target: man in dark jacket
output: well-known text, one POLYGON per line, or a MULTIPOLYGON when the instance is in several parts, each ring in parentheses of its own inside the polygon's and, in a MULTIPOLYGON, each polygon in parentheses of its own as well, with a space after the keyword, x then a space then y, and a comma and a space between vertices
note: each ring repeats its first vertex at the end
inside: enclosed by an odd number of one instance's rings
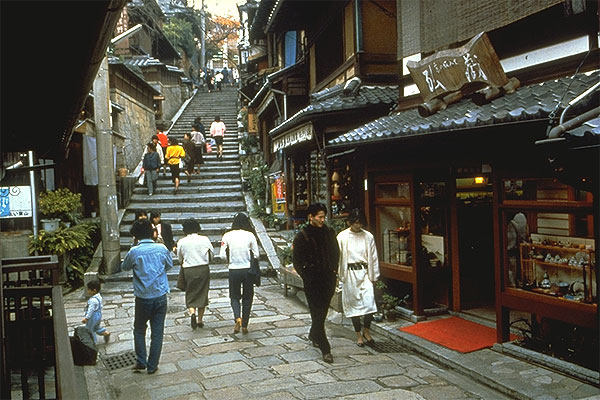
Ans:
POLYGON ((324 325, 330 303, 335 291, 339 254, 339 249, 334 231, 324 223, 327 209, 323 203, 313 203, 308 208, 308 214, 309 224, 296 235, 293 242, 293 266, 303 280, 305 292, 312 320, 312 324, 309 334, 309 340, 322 351, 324 362, 332 363, 331 347, 327 339, 324 325))
POLYGON ((161 164, 159 156, 156 150, 156 145, 151 142, 147 144, 147 153, 144 154, 143 161, 143 168, 147 185, 149 195, 152 196, 157 186, 159 169, 161 164))

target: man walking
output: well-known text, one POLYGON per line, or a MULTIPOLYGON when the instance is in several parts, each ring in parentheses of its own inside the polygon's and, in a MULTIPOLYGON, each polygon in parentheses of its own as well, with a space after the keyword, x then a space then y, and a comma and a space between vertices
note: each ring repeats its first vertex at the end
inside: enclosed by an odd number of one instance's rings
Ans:
POLYGON ((303 279, 305 292, 312 321, 309 338, 322 352, 324 362, 333 363, 331 348, 326 336, 324 325, 330 303, 334 293, 336 284, 336 272, 338 267, 339 249, 335 233, 332 229, 325 224, 327 209, 323 203, 313 203, 307 208, 309 224, 296 235, 293 241, 293 267, 303 279))
POLYGON ((134 222, 131 231, 134 236, 139 239, 138 245, 130 249, 121 265, 123 270, 133 270, 133 282, 135 301, 134 332, 134 343, 137 361, 133 369, 137 372, 146 369, 148 374, 154 374, 157 370, 163 343, 164 325, 167 309, 167 295, 170 291, 168 283, 167 271, 173 267, 173 261, 170 253, 164 245, 152 241, 153 231, 152 223, 146 219, 141 219, 134 222), (150 322, 151 332, 151 341, 149 355, 147 356, 145 339, 148 320, 150 322))

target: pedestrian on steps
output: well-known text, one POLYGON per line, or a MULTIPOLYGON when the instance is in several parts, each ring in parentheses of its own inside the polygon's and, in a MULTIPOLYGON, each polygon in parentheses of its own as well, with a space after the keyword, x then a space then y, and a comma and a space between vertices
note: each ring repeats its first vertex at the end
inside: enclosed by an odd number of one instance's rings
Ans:
POLYGON ((205 135, 205 128, 201 121, 201 117, 196 117, 192 126, 192 130, 191 134, 192 136, 192 140, 195 145, 195 154, 194 161, 197 166, 198 164, 198 171, 194 173, 200 173, 200 165, 204 163, 203 159, 203 155, 204 147, 206 142, 205 135))
POLYGON ((243 213, 239 213, 234 216, 231 229, 224 234, 221 242, 220 257, 227 260, 229 272, 229 295, 234 316, 235 323, 233 332, 238 333, 241 327, 243 334, 247 334, 250 314, 253 300, 254 290, 254 276, 249 274, 251 261, 252 257, 258 258, 259 255, 256 237, 248 216, 243 213), (240 308, 240 299, 242 300, 241 309, 240 308))
POLYGON ((199 223, 194 219, 187 219, 182 222, 184 237, 178 241, 176 250, 178 258, 180 262, 180 271, 177 283, 177 287, 185 292, 185 300, 190 316, 190 321, 192 329, 201 328, 204 326, 203 319, 205 308, 208 304, 208 295, 210 279, 210 271, 209 264, 214 253, 214 249, 209 238, 200 234, 201 230, 199 223))
POLYGON ((166 151, 169 143, 168 138, 166 133, 157 127, 156 130, 157 131, 156 135, 160 144, 162 155, 163 153, 162 161, 163 159, 163 176, 166 176, 166 159, 164 159, 165 154, 166 156, 166 151))
POLYGON ((192 139, 192 133, 186 132, 184 134, 183 147, 185 151, 184 163, 185 165, 185 173, 187 177, 187 182, 190 183, 191 181, 191 175, 193 174, 195 162, 195 145, 192 139))
POLYGON ((161 217, 161 213, 158 211, 152 211, 150 214, 150 220, 156 232, 154 239, 157 243, 162 243, 166 246, 169 251, 175 251, 175 242, 173 237, 172 228, 170 224, 162 221, 161 217))
POLYGON ((338 276, 343 285, 342 292, 342 305, 344 314, 351 319, 357 338, 356 344, 360 347, 367 345, 372 346, 374 341, 370 334, 370 326, 374 315, 377 311, 374 292, 374 284, 379 276, 379 266, 377 252, 373 235, 362 228, 366 220, 361 210, 353 208, 346 219, 349 227, 337 235, 340 253, 338 276), (364 320, 364 326, 361 333, 361 316, 364 320))
POLYGON ((140 372, 146 369, 148 374, 153 374, 157 371, 163 342, 165 319, 167 311, 167 295, 170 291, 168 282, 167 273, 173 266, 171 254, 163 244, 156 243, 152 240, 153 230, 152 223, 145 218, 134 222, 132 232, 140 241, 138 245, 129 250, 121 265, 123 271, 133 270, 133 290, 135 298, 134 321, 134 344, 136 356, 136 364, 133 368, 134 372, 140 372), (146 349, 146 333, 148 322, 150 323, 151 335, 149 354, 146 349))
POLYGON ((336 280, 339 258, 339 249, 334 230, 325 224, 327 209, 323 203, 311 203, 307 211, 309 223, 294 238, 292 248, 293 267, 302 279, 306 297, 312 322, 308 337, 315 347, 319 347, 323 355, 323 360, 328 363, 332 363, 331 347, 325 333, 325 323, 330 303, 336 287, 336 280))
POLYGON ((223 146, 223 142, 226 131, 226 127, 224 123, 220 120, 220 116, 216 115, 214 120, 211 124, 210 131, 211 136, 215 141, 217 145, 217 159, 222 160, 223 146))
POLYGON ((180 163, 181 159, 185 156, 185 152, 184 148, 180 145, 175 137, 171 137, 169 140, 169 146, 167 149, 165 157, 170 168, 171 173, 173 182, 175 186, 174 190, 174 194, 177 194, 178 189, 180 181, 179 177, 180 173, 180 163))
POLYGON ((148 152, 144 155, 142 168, 145 175, 146 182, 149 196, 153 195, 158 183, 158 175, 161 163, 158 153, 156 151, 156 147, 154 143, 150 142, 147 146, 148 152))

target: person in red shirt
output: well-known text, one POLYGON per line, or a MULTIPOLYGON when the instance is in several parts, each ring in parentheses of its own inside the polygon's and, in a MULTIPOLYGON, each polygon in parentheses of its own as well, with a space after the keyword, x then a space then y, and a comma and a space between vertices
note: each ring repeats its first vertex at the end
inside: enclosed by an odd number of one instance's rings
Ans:
MULTIPOLYGON (((160 145, 162 149, 162 154, 165 155, 167 150, 168 144, 168 139, 167 134, 158 127, 156 129, 156 134, 159 140, 160 145)), ((163 168, 163 175, 166 175, 166 167, 167 161, 165 158, 163 168)))

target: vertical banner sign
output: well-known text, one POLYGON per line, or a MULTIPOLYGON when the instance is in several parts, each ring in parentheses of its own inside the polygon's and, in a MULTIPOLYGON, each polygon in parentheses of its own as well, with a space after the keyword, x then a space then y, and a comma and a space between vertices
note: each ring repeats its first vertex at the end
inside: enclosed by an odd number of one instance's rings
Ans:
POLYGON ((271 185, 272 201, 272 206, 273 212, 277 214, 280 213, 285 213, 286 209, 285 186, 282 178, 278 176, 271 185))
POLYGON ((29 186, 12 186, 10 187, 0 187, 0 218, 31 218, 32 216, 31 190, 29 186))

